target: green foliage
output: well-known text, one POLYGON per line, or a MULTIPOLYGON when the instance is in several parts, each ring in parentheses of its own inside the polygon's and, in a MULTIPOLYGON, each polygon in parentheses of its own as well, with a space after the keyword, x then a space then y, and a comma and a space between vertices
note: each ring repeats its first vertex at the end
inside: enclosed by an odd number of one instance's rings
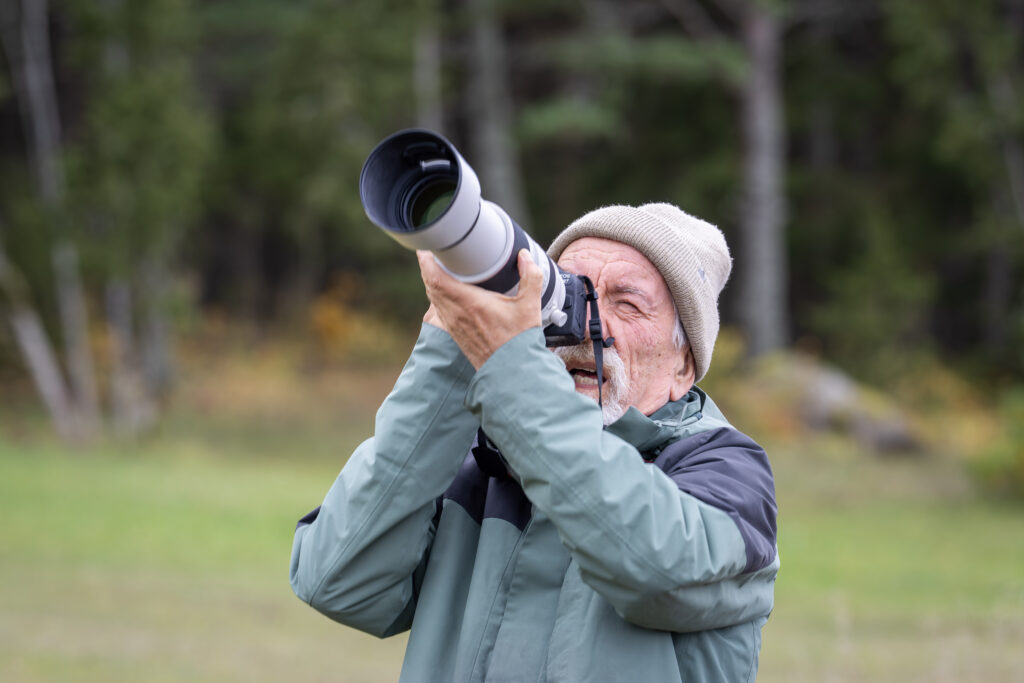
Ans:
MULTIPOLYGON (((299 0, 158 0, 154 2, 63 0, 52 4, 57 77, 68 155, 68 204, 58 216, 34 208, 10 74, 0 75, 0 214, 8 250, 30 278, 37 301, 51 301, 49 245, 58 230, 75 235, 83 250, 95 300, 102 280, 153 260, 173 263, 206 304, 239 317, 295 322, 339 272, 360 272, 366 285, 365 306, 414 321, 424 306, 414 259, 368 223, 358 200, 360 165, 375 142, 396 129, 416 124, 414 66, 417 31, 430 19, 440 28, 445 133, 461 146, 467 134, 468 45, 473 18, 464 8, 434 2, 299 0)), ((1013 382, 1024 375, 1024 291, 1019 286, 1024 244, 1008 160, 1024 146, 1024 49, 1017 3, 894 0, 862 3, 824 14, 797 15, 785 34, 784 69, 787 164, 789 288, 795 339, 815 339, 830 360, 863 378, 884 382, 921 352, 954 358, 984 377, 1013 382)), ((542 242, 594 205, 670 200, 722 227, 738 261, 745 256, 737 233, 744 157, 737 87, 747 73, 739 26, 714 3, 701 3, 718 29, 717 38, 694 40, 663 2, 498 2, 507 49, 511 114, 534 225, 524 226, 542 242)), ((736 287, 729 285, 722 296, 723 321, 731 323, 736 287)), ((772 2, 783 15, 794 3, 772 2)))
POLYGON ((907 349, 915 349, 919 353, 928 351, 929 336, 921 314, 934 289, 932 275, 915 269, 899 248, 898 225, 877 214, 869 215, 856 239, 858 257, 846 267, 834 272, 826 284, 826 303, 814 311, 812 326, 823 339, 828 355, 842 359, 844 363, 856 369, 854 373, 883 386, 905 367, 907 349))
MULTIPOLYGON (((391 271, 397 248, 368 224, 358 198, 358 174, 365 156, 379 138, 394 129, 413 125, 411 99, 412 41, 416 11, 397 9, 396 3, 364 1, 340 4, 318 0, 294 7, 285 21, 258 26, 259 43, 254 45, 213 16, 218 34, 225 31, 230 42, 243 42, 243 50, 260 52, 233 107, 222 114, 223 143, 213 175, 207 211, 225 218, 220 225, 212 226, 218 242, 240 232, 246 249, 289 279, 313 278, 324 282, 333 265, 362 270, 391 271), (276 245, 272 254, 260 254, 267 242, 276 245)), ((397 270, 414 269, 414 260, 404 253, 397 270)), ((258 8, 277 15, 278 7, 258 8)))
POLYGON ((626 75, 635 79, 652 79, 663 85, 675 82, 697 82, 732 85, 740 83, 746 74, 746 64, 740 47, 733 41, 719 39, 697 42, 688 40, 674 31, 665 34, 635 38, 622 33, 609 33, 590 37, 582 36, 560 43, 553 55, 563 67, 579 71, 596 71, 607 76, 626 75))
POLYGON ((609 140, 613 139, 621 123, 613 110, 595 103, 589 103, 576 98, 557 98, 532 106, 523 112, 519 126, 519 136, 525 144, 565 143, 569 139, 594 139, 609 140))
POLYGON ((980 184, 989 183, 1004 173, 998 143, 1001 136, 1021 133, 1023 102, 1020 93, 1024 40, 1019 31, 1004 30, 1006 22, 1012 20, 995 0, 967 4, 943 1, 926 5, 907 1, 887 3, 890 35, 899 48, 893 74, 906 86, 913 101, 922 107, 940 107, 943 113, 936 146, 943 159, 960 165, 970 164, 971 172, 980 184))
POLYGON ((0 103, 12 97, 12 86, 8 74, 2 70, 0 70, 0 103))
POLYGON ((937 350, 953 355, 961 368, 975 358, 983 374, 1020 373, 1017 329, 997 321, 1015 320, 1024 304, 1013 275, 1006 285, 1011 289, 1002 299, 990 297, 1002 285, 987 262, 998 252, 1018 269, 1024 255, 1019 239, 1020 219, 1014 215, 1004 152, 1022 139, 1016 123, 1021 106, 997 106, 996 85, 1003 78, 1019 95, 1021 67, 1020 33, 1006 30, 1005 9, 995 3, 936 3, 886 2, 861 26, 848 20, 818 27, 787 42, 787 111, 793 150, 789 180, 791 289, 797 333, 820 337, 828 358, 860 377, 883 383, 937 350))
MULTIPOLYGON (((26 186, 28 178, 11 173, 8 177, 8 182, 0 186, 0 196, 4 201, 6 218, 0 226, 0 241, 12 263, 16 263, 21 273, 30 284, 31 302, 37 306, 47 320, 51 319, 55 304, 51 246, 55 236, 55 226, 52 214, 46 212, 37 200, 32 190, 26 186)), ((0 295, 0 311, 6 303, 6 295, 0 295)))
MULTIPOLYGON (((885 5, 887 32, 896 49, 892 75, 906 90, 910 104, 925 116, 933 137, 920 158, 956 177, 965 204, 953 222, 943 215, 936 216, 952 229, 943 250, 934 239, 931 248, 935 260, 972 273, 969 279, 962 277, 957 292, 947 286, 938 294, 950 304, 941 307, 947 316, 951 309, 985 341, 983 362, 994 365, 988 372, 1007 370, 1019 375, 1023 367, 1017 350, 1024 341, 1016 322, 1024 305, 1018 284, 1007 283, 1012 292, 992 297, 1000 287, 1001 269, 991 265, 994 253, 1017 274, 1024 255, 1019 234, 1024 222, 1024 179, 1014 167, 1020 163, 1024 133, 1024 36, 1020 31, 1021 6, 988 0, 967 4, 944 1, 936 3, 893 2, 885 5)), ((919 162, 918 168, 929 169, 919 162)))
MULTIPOLYGON (((163 0, 159 2, 114 4, 115 11, 96 16, 97 31, 80 36, 79 51, 93 58, 90 98, 70 156, 69 181, 73 212, 86 237, 87 255, 100 270, 128 277, 139 264, 167 260, 182 238, 184 231, 198 215, 200 189, 210 147, 210 123, 198 100, 191 69, 196 29, 188 0, 163 0)), ((78 9, 86 16, 102 12, 94 3, 85 3, 78 9)))
POLYGON ((989 490, 1001 496, 1024 500, 1024 388, 1017 387, 1005 393, 1001 398, 997 407, 999 421, 1003 430, 999 436, 973 464, 975 471, 989 490))

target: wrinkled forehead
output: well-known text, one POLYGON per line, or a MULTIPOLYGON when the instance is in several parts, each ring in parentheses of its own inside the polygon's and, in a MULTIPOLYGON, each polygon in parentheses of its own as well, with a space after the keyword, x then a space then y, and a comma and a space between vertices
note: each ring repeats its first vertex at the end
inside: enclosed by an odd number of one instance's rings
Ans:
POLYGON ((642 288, 648 295, 658 299, 670 300, 671 296, 663 277, 651 261, 640 251, 629 245, 605 238, 593 237, 583 237, 569 244, 559 257, 557 263, 564 270, 589 277, 600 290, 618 287, 642 288))

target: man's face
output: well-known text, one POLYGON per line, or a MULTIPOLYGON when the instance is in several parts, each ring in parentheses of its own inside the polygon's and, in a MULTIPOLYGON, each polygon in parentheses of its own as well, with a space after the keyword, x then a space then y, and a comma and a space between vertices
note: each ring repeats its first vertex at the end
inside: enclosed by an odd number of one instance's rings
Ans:
MULTIPOLYGON (((693 384, 694 369, 688 353, 677 349, 672 339, 676 316, 670 292, 659 272, 643 254, 630 246, 604 238, 586 237, 572 242, 557 261, 563 270, 589 277, 596 287, 605 337, 615 337, 614 347, 605 351, 603 396, 606 403, 616 404, 611 415, 606 411, 606 423, 616 419, 631 405, 648 416, 667 402, 683 397, 693 384), (610 372, 607 353, 614 350, 622 363, 619 372, 610 372)), ((598 391, 591 342, 587 341, 580 348, 555 349, 574 378, 576 391, 598 400, 598 391)))

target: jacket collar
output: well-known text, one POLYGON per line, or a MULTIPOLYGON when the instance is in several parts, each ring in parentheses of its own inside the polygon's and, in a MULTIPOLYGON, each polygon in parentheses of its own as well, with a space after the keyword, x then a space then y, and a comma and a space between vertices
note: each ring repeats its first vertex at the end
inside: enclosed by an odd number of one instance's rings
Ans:
POLYGON ((685 396, 676 401, 669 402, 647 417, 632 405, 623 416, 604 429, 634 446, 646 459, 653 460, 665 446, 679 438, 684 427, 700 419, 707 396, 700 388, 693 387, 685 396))

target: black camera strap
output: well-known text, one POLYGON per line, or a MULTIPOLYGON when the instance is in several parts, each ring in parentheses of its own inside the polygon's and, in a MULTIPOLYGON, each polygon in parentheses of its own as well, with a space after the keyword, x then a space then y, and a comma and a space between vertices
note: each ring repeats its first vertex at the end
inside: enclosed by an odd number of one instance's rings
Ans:
POLYGON ((602 397, 603 375, 603 349, 612 346, 615 341, 613 337, 603 338, 596 288, 587 276, 579 276, 583 282, 586 289, 585 300, 589 302, 590 312, 588 327, 589 336, 593 344, 599 395, 598 406, 603 406, 602 397))
MULTIPOLYGON (((588 326, 589 337, 594 345, 595 367, 599 393, 598 404, 602 406, 603 364, 603 349, 611 347, 615 341, 613 337, 603 338, 596 290, 591 280, 585 276, 579 276, 586 289, 585 301, 589 302, 590 314, 588 326)), ((510 476, 507 464, 500 451, 480 427, 478 431, 477 439, 471 451, 480 470, 488 477, 506 478, 510 476)))

